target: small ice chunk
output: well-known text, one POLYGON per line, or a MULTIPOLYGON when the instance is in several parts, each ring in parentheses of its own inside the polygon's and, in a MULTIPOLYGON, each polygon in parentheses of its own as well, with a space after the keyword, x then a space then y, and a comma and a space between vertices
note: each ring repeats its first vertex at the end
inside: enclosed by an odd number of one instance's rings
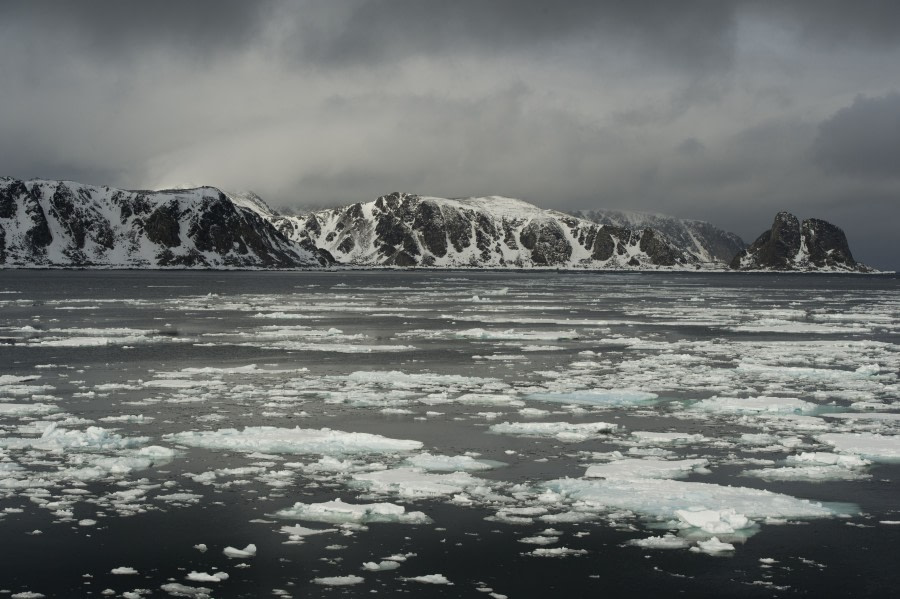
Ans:
POLYGON ((389 503, 353 504, 345 503, 339 499, 327 502, 306 504, 301 502, 296 502, 293 507, 280 510, 274 514, 278 517, 328 523, 355 523, 362 524, 374 522, 388 522, 414 524, 424 524, 432 521, 423 512, 407 512, 405 506, 389 503))
POLYGON ((684 510, 676 510, 675 514, 683 526, 698 528, 708 533, 717 534, 733 533, 738 530, 753 526, 753 522, 742 514, 736 513, 734 509, 722 509, 718 510, 708 509, 686 509, 684 510))
POLYGON ((700 434, 693 434, 677 432, 634 431, 631 436, 639 443, 646 444, 655 444, 664 443, 681 444, 686 443, 701 442, 706 440, 704 436, 700 434))
POLYGON ((427 452, 410 457, 406 461, 409 465, 431 471, 455 472, 462 471, 479 471, 492 469, 504 464, 500 462, 495 462, 484 460, 477 460, 469 456, 463 455, 454 456, 438 455, 434 455, 427 452))
POLYGON ((364 562, 361 569, 368 571, 383 571, 392 570, 400 567, 401 563, 391 560, 383 560, 379 562, 364 562))
POLYGON ((656 536, 640 539, 634 539, 630 540, 625 544, 640 547, 646 549, 678 549, 687 548, 690 544, 686 539, 680 538, 670 533, 663 536, 656 536))
POLYGON ((430 574, 414 577, 401 577, 401 580, 430 584, 441 585, 453 585, 453 583, 446 578, 443 574, 430 574))
POLYGON ((222 429, 215 431, 191 431, 165 435, 166 440, 176 443, 203 448, 248 452, 259 451, 273 453, 304 454, 356 454, 391 453, 417 450, 422 447, 421 441, 393 439, 374 434, 337 431, 326 428, 321 429, 281 428, 266 426, 246 427, 242 430, 232 429, 222 429))
POLYGON ((536 535, 538 536, 525 537, 517 540, 520 542, 528 544, 541 545, 549 545, 555 543, 559 541, 558 537, 554 536, 548 536, 536 535))
POLYGON ((257 548, 255 544, 249 544, 242 550, 228 545, 223 551, 223 553, 226 557, 240 559, 253 558, 257 553, 257 548))
POLYGON ((701 553, 705 553, 713 555, 734 551, 735 549, 734 545, 720 541, 715 535, 707 541, 698 541, 696 547, 692 547, 690 551, 701 553))
POLYGON ((526 396, 526 399, 558 403, 604 406, 620 406, 646 403, 658 398, 658 394, 632 389, 597 389, 588 391, 577 391, 565 393, 537 393, 526 396))
POLYGON ((178 597, 196 597, 200 598, 205 597, 209 597, 212 592, 212 589, 205 587, 194 587, 172 582, 174 583, 167 583, 160 586, 161 590, 165 591, 170 595, 178 597))
POLYGON ((553 422, 519 422, 513 423, 506 422, 489 426, 489 430, 495 433, 528 436, 556 438, 561 441, 578 442, 604 437, 606 433, 616 430, 617 424, 603 422, 581 423, 553 422))
POLYGON ((347 575, 343 576, 321 577, 311 579, 314 584, 326 586, 347 586, 359 584, 364 582, 364 578, 356 575, 347 575))
POLYGON ((795 398, 789 398, 760 396, 746 398, 728 397, 714 397, 700 401, 694 404, 691 409, 724 413, 805 413, 813 412, 819 407, 815 404, 795 398))
POLYGON ((117 575, 135 575, 139 573, 135 568, 127 566, 122 566, 111 569, 111 573, 117 575))
POLYGON ((202 543, 200 544, 194 545, 193 547, 202 553, 207 551, 208 549, 207 545, 202 543))
POLYGON ((643 478, 677 478, 685 475, 699 468, 703 468, 708 465, 708 460, 702 459, 668 460, 650 459, 623 459, 602 464, 592 465, 587 468, 584 477, 589 478, 624 479, 643 478))
POLYGON ((527 554, 536 557, 560 557, 577 556, 587 554, 589 551, 582 549, 575 549, 564 547, 546 548, 540 547, 527 554))
POLYGON ((321 534, 331 533, 339 531, 335 528, 321 529, 315 529, 304 527, 300 525, 294 525, 290 526, 282 526, 280 530, 281 532, 289 535, 292 539, 321 534))
POLYGON ((204 572, 191 571, 186 577, 187 580, 195 582, 221 582, 228 579, 229 575, 224 572, 216 572, 212 574, 204 572))

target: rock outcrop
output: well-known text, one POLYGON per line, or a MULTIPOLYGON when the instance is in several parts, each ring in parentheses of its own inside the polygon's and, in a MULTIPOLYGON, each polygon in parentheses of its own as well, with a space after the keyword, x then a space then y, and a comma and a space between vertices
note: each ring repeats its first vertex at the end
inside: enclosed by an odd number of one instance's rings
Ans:
POLYGON ((870 272, 872 269, 855 261, 850 250, 845 234, 840 228, 826 221, 818 219, 807 219, 801 223, 797 217, 787 212, 781 212, 776 215, 772 228, 766 231, 746 249, 735 255, 730 265, 732 269, 743 270, 812 271, 845 271, 870 272))

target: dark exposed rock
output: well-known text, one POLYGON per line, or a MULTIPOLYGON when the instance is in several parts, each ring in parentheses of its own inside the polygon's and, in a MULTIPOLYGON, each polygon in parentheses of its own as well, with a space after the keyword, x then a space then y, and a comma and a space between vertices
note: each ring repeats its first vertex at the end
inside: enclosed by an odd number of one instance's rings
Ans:
POLYGON ((423 201, 417 206, 413 227, 420 232, 424 247, 435 256, 442 257, 447 254, 447 240, 446 225, 440 208, 435 202, 423 201))
POLYGON ((801 244, 800 222, 795 216, 787 212, 779 212, 776 216, 771 229, 766 231, 759 237, 745 250, 737 254, 731 262, 731 268, 738 269, 760 269, 791 270, 795 268, 795 259, 800 250, 801 244))
POLYGON ((646 229, 642 232, 639 247, 641 251, 647 254, 652 264, 662 266, 673 266, 677 264, 684 264, 686 261, 686 257, 671 245, 664 240, 660 234, 650 229, 646 229))
POLYGON ((0 218, 12 218, 16 215, 17 209, 17 198, 23 197, 28 195, 28 191, 24 183, 20 181, 12 181, 10 186, 4 187, 0 187, 0 218))
POLYGON ((535 264, 548 266, 563 264, 571 257, 572 249, 567 240, 564 232, 557 221, 553 220, 533 221, 523 229, 520 235, 520 240, 524 247, 531 250, 531 257, 535 264))
POLYGON ((453 247, 457 252, 461 252, 471 245, 471 222, 462 211, 453 211, 445 216, 446 228, 447 235, 453 247))
POLYGON ((857 263, 853 257, 845 234, 842 229, 826 221, 818 219, 807 219, 802 222, 802 234, 805 239, 809 257, 809 263, 818 268, 843 266, 856 267, 857 263))
POLYGON ((624 245, 630 242, 632 232, 628 229, 611 226, 604 226, 595 233, 593 244, 592 256, 595 260, 602 261, 606 261, 613 257, 614 253, 621 255, 626 251, 624 245))
POLYGON ((168 204, 157 207, 144 223, 144 228, 149 240, 157 244, 169 248, 181 245, 180 232, 177 203, 173 202, 169 202, 168 204))
POLYGON ((592 258, 599 261, 605 261, 612 257, 615 247, 615 242, 613 238, 609 227, 604 226, 594 235, 592 253, 592 258))
POLYGON ((854 260, 844 233, 840 228, 820 219, 807 219, 801 224, 795 216, 786 212, 779 212, 771 229, 765 232, 748 248, 738 253, 731 262, 730 268, 744 270, 803 270, 828 269, 866 271, 870 269, 854 260))
POLYGON ((355 243, 352 237, 346 236, 341 242, 338 246, 338 250, 344 253, 348 253, 352 251, 355 246, 355 243))

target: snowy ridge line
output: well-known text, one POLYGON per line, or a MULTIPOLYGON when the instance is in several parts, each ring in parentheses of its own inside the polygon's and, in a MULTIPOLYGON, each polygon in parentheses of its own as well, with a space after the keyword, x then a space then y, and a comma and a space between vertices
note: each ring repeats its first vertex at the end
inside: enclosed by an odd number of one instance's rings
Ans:
POLYGON ((0 268, 138 268, 283 269, 335 267, 362 268, 605 271, 653 270, 674 271, 775 270, 872 271, 854 262, 839 228, 814 218, 803 222, 803 235, 789 260, 763 261, 773 251, 757 246, 771 239, 765 235, 747 250, 741 238, 703 222, 649 214, 609 211, 593 211, 570 214, 541 208, 518 199, 496 196, 451 199, 402 193, 388 194, 370 202, 317 211, 299 216, 281 216, 254 192, 224 192, 211 186, 153 191, 128 191, 67 181, 0 179, 0 268))
POLYGON ((329 252, 339 263, 357 266, 378 266, 448 268, 546 268, 608 270, 724 268, 724 263, 705 264, 703 257, 677 248, 664 234, 652 229, 635 230, 601 225, 561 212, 546 210, 520 200, 496 196, 479 198, 449 199, 402 193, 393 193, 369 202, 297 216, 276 217, 273 222, 284 235, 298 242, 308 242, 329 252))

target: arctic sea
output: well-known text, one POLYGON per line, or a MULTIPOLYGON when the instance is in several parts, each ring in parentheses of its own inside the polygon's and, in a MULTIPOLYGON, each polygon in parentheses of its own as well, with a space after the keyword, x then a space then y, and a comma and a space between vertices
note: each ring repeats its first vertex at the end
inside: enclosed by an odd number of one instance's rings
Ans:
POLYGON ((896 276, 843 275, 497 272, 252 272, 0 270, 0 597, 509 597, 885 597, 900 590, 900 282, 896 276))

